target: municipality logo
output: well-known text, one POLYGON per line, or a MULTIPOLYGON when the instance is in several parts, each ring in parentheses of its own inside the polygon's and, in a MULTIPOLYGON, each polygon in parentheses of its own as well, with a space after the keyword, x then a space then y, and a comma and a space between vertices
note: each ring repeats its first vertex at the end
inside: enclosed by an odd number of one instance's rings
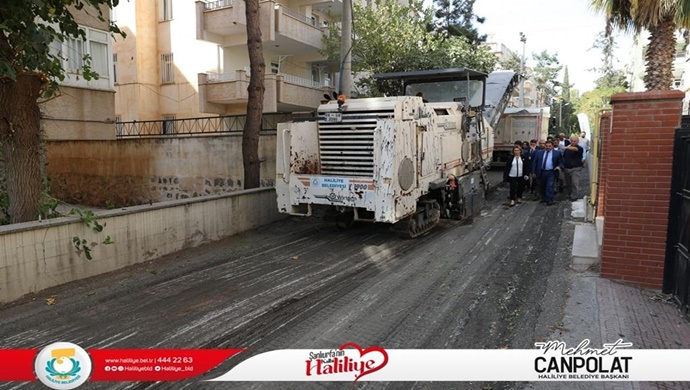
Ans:
POLYGON ((53 389, 73 389, 78 387, 87 381, 92 369, 92 363, 87 352, 76 344, 65 342, 59 342, 47 346, 40 351, 35 360, 34 367, 37 378, 44 384, 53 389))

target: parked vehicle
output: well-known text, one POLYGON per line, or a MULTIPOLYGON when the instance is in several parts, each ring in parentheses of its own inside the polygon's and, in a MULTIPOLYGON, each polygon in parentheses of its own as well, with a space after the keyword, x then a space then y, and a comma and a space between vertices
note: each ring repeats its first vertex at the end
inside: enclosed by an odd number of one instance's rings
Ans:
MULTIPOLYGON (((375 76, 378 80, 396 80, 402 84, 402 96, 344 100, 340 98, 321 105, 315 120, 284 123, 278 125, 276 181, 277 203, 280 212, 304 216, 321 215, 334 218, 340 225, 348 226, 357 221, 389 223, 399 235, 411 238, 427 232, 443 218, 467 218, 479 210, 488 186, 485 169, 491 158, 490 144, 493 140, 493 129, 484 116, 487 74, 470 69, 450 69, 383 74, 375 76)), ((503 88, 502 95, 510 95, 517 79, 513 74, 503 88)), ((500 105, 492 105, 492 111, 500 109, 500 105)), ((491 101, 507 100, 502 97, 491 101)))
POLYGON ((548 134, 548 123, 550 115, 550 107, 532 108, 524 108, 506 108, 503 113, 494 133, 494 140, 493 161, 494 165, 503 165, 512 155, 512 150, 513 146, 516 141, 525 141, 546 139, 548 134))

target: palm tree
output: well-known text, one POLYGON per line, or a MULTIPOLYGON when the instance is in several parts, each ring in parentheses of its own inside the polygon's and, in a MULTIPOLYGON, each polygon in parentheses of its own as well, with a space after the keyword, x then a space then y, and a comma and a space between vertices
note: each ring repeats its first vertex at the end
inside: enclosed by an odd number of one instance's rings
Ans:
MULTIPOLYGON (((673 77, 673 64, 676 52, 676 44, 675 31, 681 28, 690 28, 690 0, 591 0, 594 9, 604 12, 607 18, 607 22, 620 29, 637 33, 645 29, 650 32, 649 44, 645 55, 646 71, 644 78, 645 87, 649 90, 667 90, 671 88, 673 77)), ((609 28, 606 33, 610 33, 609 28)))

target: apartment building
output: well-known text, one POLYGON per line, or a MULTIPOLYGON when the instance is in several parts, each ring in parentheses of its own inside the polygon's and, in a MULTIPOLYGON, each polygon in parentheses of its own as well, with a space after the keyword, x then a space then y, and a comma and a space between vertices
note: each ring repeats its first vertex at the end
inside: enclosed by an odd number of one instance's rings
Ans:
MULTIPOLYGON (((176 119, 220 115, 245 114, 248 99, 249 65, 246 38, 245 2, 241 0, 200 1, 180 0, 130 0, 120 2, 113 13, 117 24, 127 35, 127 39, 119 39, 114 43, 115 99, 116 114, 119 121, 134 121, 176 119)), ((326 62, 319 51, 323 48, 322 37, 327 32, 326 21, 328 14, 339 15, 343 4, 338 0, 269 0, 260 2, 261 31, 266 65, 264 109, 265 113, 315 110, 324 94, 332 91, 333 65, 326 62)))
MULTIPOLYGON (((115 111, 114 98, 115 94, 112 70, 112 40, 110 36, 108 21, 100 21, 97 17, 97 10, 87 7, 79 11, 74 10, 73 14, 76 22, 83 28, 86 34, 86 39, 70 39, 65 42, 54 41, 51 45, 51 51, 63 59, 63 67, 65 71, 65 78, 60 84, 60 91, 58 97, 49 100, 40 105, 46 140, 101 139, 115 139, 114 129, 115 111), (91 69, 99 74, 99 79, 85 80, 82 75, 85 54, 91 58, 91 69)), ((110 15, 110 10, 104 5, 101 10, 106 18, 110 15)))

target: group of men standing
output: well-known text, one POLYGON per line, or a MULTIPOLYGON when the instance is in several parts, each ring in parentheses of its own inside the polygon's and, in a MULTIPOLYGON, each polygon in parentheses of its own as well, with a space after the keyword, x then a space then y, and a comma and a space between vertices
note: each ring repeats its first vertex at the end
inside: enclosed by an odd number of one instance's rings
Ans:
POLYGON ((551 206, 554 202, 555 193, 559 187, 566 188, 570 201, 574 201, 583 196, 580 184, 584 170, 588 146, 588 140, 584 131, 580 137, 571 136, 568 140, 562 132, 557 138, 537 141, 532 139, 527 148, 518 149, 517 141, 513 157, 507 161, 504 177, 511 185, 511 207, 515 204, 515 200, 520 203, 524 186, 529 186, 527 179, 532 178, 532 191, 538 188, 541 202, 551 206))

